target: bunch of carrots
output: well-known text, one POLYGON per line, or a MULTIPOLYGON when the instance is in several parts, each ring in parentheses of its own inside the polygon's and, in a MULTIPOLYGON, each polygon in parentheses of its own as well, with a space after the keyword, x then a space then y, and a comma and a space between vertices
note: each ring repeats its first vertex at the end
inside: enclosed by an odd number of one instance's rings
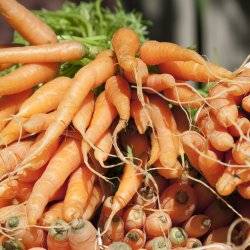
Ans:
POLYGON ((0 249, 44 249, 54 250, 135 249, 159 250, 196 248, 201 249, 246 249, 250 244, 250 229, 249 224, 250 174, 249 165, 250 143, 249 137, 250 125, 249 119, 250 103, 250 70, 245 64, 233 73, 207 61, 195 51, 168 42, 146 41, 142 44, 136 32, 126 27, 119 28, 113 35, 111 42, 112 48, 101 52, 90 62, 76 73, 74 77, 58 76, 61 63, 82 59, 85 54, 84 46, 76 41, 58 42, 55 32, 31 12, 15 0, 0 0, 0 13, 6 20, 30 45, 25 46, 13 45, 0 47, 0 71, 19 63, 18 69, 0 77, 0 249), (209 92, 205 98, 189 81, 210 85, 209 92), (189 109, 197 110, 193 122, 189 115, 189 109))

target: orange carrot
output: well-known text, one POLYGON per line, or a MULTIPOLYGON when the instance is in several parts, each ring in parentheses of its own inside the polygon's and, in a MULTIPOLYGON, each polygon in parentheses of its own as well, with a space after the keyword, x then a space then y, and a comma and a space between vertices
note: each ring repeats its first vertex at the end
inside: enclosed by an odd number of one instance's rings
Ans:
POLYGON ((3 249, 19 249, 24 250, 25 248, 24 244, 20 241, 19 240, 14 238, 10 239, 6 239, 6 237, 3 241, 2 246, 3 249))
POLYGON ((192 61, 196 62, 200 64, 205 64, 205 60, 196 52, 192 50, 184 48, 176 44, 172 43, 165 42, 151 41, 147 41, 145 42, 144 42, 140 49, 140 57, 146 64, 151 65, 157 65, 163 63, 167 61, 192 61))
POLYGON ((15 198, 21 203, 27 201, 32 191, 34 184, 35 183, 30 183, 20 182, 19 180, 18 185, 18 192, 15 198))
POLYGON ((166 213, 168 213, 173 223, 174 224, 183 222, 190 218, 196 208, 197 200, 194 189, 188 184, 183 182, 176 182, 165 189, 165 190, 161 195, 162 207, 166 213))
POLYGON ((245 164, 247 165, 248 160, 249 162, 250 152, 250 143, 247 141, 243 140, 241 141, 242 140, 238 141, 233 149, 232 148, 232 153, 233 159, 236 163, 244 165, 245 164))
POLYGON ((128 231, 124 238, 124 242, 128 244, 133 250, 137 250, 145 245, 146 239, 146 235, 142 230, 138 229, 132 229, 128 231))
POLYGON ((147 163, 148 166, 152 165, 158 160, 160 153, 160 147, 159 142, 155 134, 152 132, 150 136, 151 140, 151 148, 150 157, 147 163))
POLYGON ((95 179, 95 175, 85 166, 78 168, 71 176, 69 180, 69 181, 66 194, 64 201, 63 214, 65 221, 69 222, 73 220, 73 219, 77 219, 81 217, 83 214, 85 206, 86 207, 91 195, 95 179))
POLYGON ((169 239, 171 242, 173 246, 184 246, 186 245, 188 236, 184 229, 180 227, 172 227, 170 230, 169 235, 169 239))
POLYGON ((145 225, 145 229, 147 236, 147 237, 152 238, 160 236, 164 236, 168 234, 169 229, 172 227, 172 223, 171 219, 169 215, 163 211, 156 211, 151 214, 147 216, 145 225))
POLYGON ((6 220, 11 217, 16 216, 21 216, 23 218, 24 214, 25 216, 26 207, 24 203, 20 203, 22 204, 11 205, 0 208, 0 223, 2 224, 6 223, 6 220))
POLYGON ((101 189, 98 185, 95 185, 93 189, 93 191, 88 201, 88 203, 84 210, 82 217, 83 219, 88 220, 92 218, 96 210, 100 205, 101 204, 104 197, 103 195, 103 191, 101 189))
POLYGON ((25 131, 31 134, 36 134, 40 132, 45 131, 54 120, 55 119, 56 111, 45 114, 47 113, 39 113, 32 116, 26 121, 22 124, 24 125, 22 126, 25 131))
POLYGON ((52 226, 49 230, 49 232, 47 236, 47 242, 48 250, 71 250, 68 239, 69 237, 69 225, 65 222, 62 220, 58 220, 52 224, 52 226))
POLYGON ((210 63, 206 61, 206 66, 201 64, 194 61, 181 61, 184 59, 180 59, 180 61, 167 61, 163 62, 164 63, 160 65, 160 68, 161 72, 168 73, 172 75, 176 78, 180 80, 191 80, 197 82, 203 82, 205 83, 218 80, 218 77, 225 78, 231 78, 233 74, 229 71, 215 64, 210 63))
POLYGON ((106 80, 113 75, 115 69, 114 62, 110 56, 100 54, 96 59, 78 71, 74 78, 71 86, 58 107, 55 119, 55 121, 51 123, 44 136, 41 140, 39 145, 33 152, 30 156, 26 158, 26 162, 30 163, 36 159, 46 149, 48 145, 52 143, 62 134, 65 129, 69 124, 76 113, 80 108, 81 104, 92 88, 94 88, 98 86, 106 80))
POLYGON ((158 250, 165 249, 163 250, 171 249, 172 243, 171 245, 171 241, 167 238, 162 236, 158 237, 156 237, 152 239, 146 243, 145 248, 148 250, 158 250))
POLYGON ((77 250, 94 249, 98 250, 99 248, 97 244, 96 233, 97 233, 95 228, 89 221, 81 219, 77 220, 75 220, 70 223, 71 227, 69 235, 69 241, 71 249, 72 250, 77 250))
POLYGON ((0 48, 0 63, 12 63, 14 64, 19 63, 23 64, 28 63, 62 62, 76 60, 82 58, 84 55, 84 49, 82 45, 78 42, 72 41, 65 41, 60 43, 39 45, 20 47, 0 48))
POLYGON ((0 12, 9 24, 29 42, 32 44, 40 44, 53 43, 57 42, 56 35, 52 29, 43 22, 30 11, 16 1, 14 0, 9 0, 8 2, 1 0, 0 3, 0 12))
POLYGON ((160 161, 158 160, 154 163, 154 167, 158 170, 156 171, 163 177, 167 179, 173 179, 180 178, 183 173, 183 169, 184 170, 181 164, 180 164, 178 160, 175 165, 172 167, 171 168, 167 166, 162 165, 160 161))
POLYGON ((123 130, 126 126, 130 117, 130 105, 131 93, 129 85, 127 81, 121 77, 117 75, 110 78, 106 81, 105 88, 105 93, 107 98, 109 102, 113 104, 116 109, 118 113, 120 118, 118 123, 115 128, 113 134, 113 139, 114 147, 116 151, 117 155, 121 160, 125 162, 127 161, 120 150, 118 145, 117 142, 117 137, 121 130, 123 130))
POLYGON ((241 136, 241 133, 245 135, 250 131, 250 121, 245 117, 241 115, 240 114, 236 121, 236 125, 233 125, 227 129, 232 136, 237 137, 241 136))
POLYGON ((144 211, 143 212, 143 207, 142 207, 139 205, 135 205, 126 209, 123 215, 124 224, 125 226, 125 230, 128 231, 135 228, 142 229, 144 226, 146 218, 146 215, 144 211))
POLYGON ((195 238, 188 238, 186 244, 186 246, 185 247, 189 249, 201 247, 202 245, 202 243, 199 239, 195 238))
POLYGON ((115 241, 119 241, 123 240, 124 236, 124 223, 121 217, 117 216, 114 216, 112 220, 110 226, 109 224, 108 229, 106 225, 105 226, 107 231, 106 232, 103 236, 103 241, 104 245, 108 245, 115 241))
POLYGON ((2 130, 7 123, 8 121, 11 117, 13 115, 17 112, 20 106, 25 99, 29 97, 32 91, 30 90, 28 90, 14 95, 6 96, 0 98, 0 131, 2 130))
POLYGON ((227 242, 228 227, 221 227, 219 228, 218 228, 212 231, 207 237, 205 241, 205 245, 208 245, 212 243, 223 243, 227 242))
POLYGON ((56 153, 50 161, 46 169, 42 175, 39 179, 35 184, 27 204, 27 210, 28 220, 31 225, 35 224, 42 215, 43 211, 49 200, 60 186, 61 186, 67 178, 79 165, 81 161, 81 154, 78 142, 73 139, 68 139, 63 142, 59 148, 56 153))
POLYGON ((29 151, 33 142, 32 140, 25 140, 27 141, 23 141, 17 142, 5 148, 0 151, 0 176, 2 176, 7 173, 13 171, 18 164, 25 158, 29 151))
POLYGON ((1 77, 0 80, 0 95, 10 95, 18 93, 31 88, 39 83, 44 82, 46 82, 54 78, 56 74, 57 70, 57 64, 28 64, 20 67, 7 75, 1 77))
POLYGON ((40 222, 42 226, 50 226, 55 222, 58 220, 62 220, 63 218, 63 202, 59 202, 54 204, 53 204, 43 215, 41 219, 38 221, 40 222))
POLYGON ((1 64, 0 65, 0 71, 2 71, 11 67, 13 64, 9 63, 3 63, 1 64))
POLYGON ((175 85, 173 88, 169 88, 163 91, 164 95, 173 102, 183 106, 183 107, 198 108, 202 105, 204 101, 202 97, 198 95, 196 91, 190 87, 188 83, 185 83, 185 86, 183 83, 177 82, 179 83, 175 83, 175 85))
POLYGON ((242 197, 246 199, 250 199, 250 182, 245 182, 247 183, 240 184, 237 188, 237 190, 242 197))
POLYGON ((234 213, 232 212, 230 208, 229 208, 224 204, 220 201, 216 200, 204 211, 204 214, 208 216, 211 220, 211 229, 216 229, 227 225, 232 221, 234 217, 234 213))
POLYGON ((200 214, 196 214, 198 215, 194 215, 187 220, 189 221, 186 221, 183 228, 187 233, 189 237, 193 237, 198 238, 202 236, 207 233, 210 228, 211 224, 211 221, 208 216, 200 214))

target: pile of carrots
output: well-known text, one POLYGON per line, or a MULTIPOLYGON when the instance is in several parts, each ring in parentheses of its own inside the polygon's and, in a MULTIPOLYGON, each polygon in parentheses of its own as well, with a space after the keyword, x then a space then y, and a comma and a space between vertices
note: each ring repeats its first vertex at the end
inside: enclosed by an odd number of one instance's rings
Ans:
POLYGON ((111 41, 112 49, 100 52, 94 60, 79 70, 73 78, 58 75, 59 63, 82 59, 86 53, 80 42, 72 41, 58 42, 54 31, 23 6, 14 0, 0 0, 0 13, 15 30, 29 42, 30 46, 9 45, 0 47, 0 71, 19 63, 18 69, 0 78, 0 249, 66 250, 97 249, 134 249, 159 250, 196 248, 201 249, 246 249, 250 244, 250 229, 249 224, 250 212, 250 172, 249 165, 250 143, 249 135, 250 129, 249 113, 250 109, 250 69, 245 64, 233 73, 207 61, 195 51, 168 42, 148 41, 141 44, 137 34, 130 28, 123 27, 115 32, 111 41), (193 86, 190 81, 211 85, 206 98, 193 86), (197 110, 193 123, 190 119, 189 108, 197 110))

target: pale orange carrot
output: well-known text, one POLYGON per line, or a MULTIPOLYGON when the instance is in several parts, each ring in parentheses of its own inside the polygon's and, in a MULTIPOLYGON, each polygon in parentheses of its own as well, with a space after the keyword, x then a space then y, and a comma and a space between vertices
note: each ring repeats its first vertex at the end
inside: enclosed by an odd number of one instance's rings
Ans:
POLYGON ((43 82, 46 82, 52 79, 56 76, 57 70, 57 64, 28 64, 20 67, 7 75, 1 77, 0 80, 0 95, 10 95, 18 93, 31 88, 36 85, 43 82), (8 84, 11 82, 13 84, 8 84))
POLYGON ((245 165, 245 164, 247 165, 249 160, 250 154, 250 142, 245 140, 239 140, 236 144, 232 151, 233 160, 237 163, 240 164, 245 165))
POLYGON ((46 169, 42 175, 39 179, 35 184, 27 204, 27 212, 28 220, 31 225, 35 224, 42 215, 45 207, 50 199, 56 191, 64 182, 67 178, 79 165, 81 161, 81 154, 79 144, 76 140, 72 139, 66 139, 61 145, 53 157, 50 161, 46 169))
POLYGON ((58 220, 64 219, 63 218, 63 203, 62 201, 54 204, 44 213, 39 221, 39 224, 40 222, 42 226, 50 226, 55 222, 58 220))
POLYGON ((0 13, 13 28, 23 37, 32 44, 40 44, 53 43, 57 42, 56 35, 52 29, 43 22, 30 11, 16 1, 14 0, 9 0, 8 2, 1 0, 0 3, 0 13))
POLYGON ((69 222, 73 220, 73 219, 77 219, 81 217, 83 215, 84 209, 87 205, 89 200, 92 193, 93 188, 95 179, 95 175, 85 166, 78 168, 71 176, 69 180, 69 181, 66 194, 64 201, 63 214, 65 221, 69 222))
POLYGON ((173 227, 170 229, 169 236, 169 240, 171 241, 172 245, 172 246, 177 247, 185 246, 186 245, 188 236, 184 229, 180 227, 173 227))
POLYGON ((146 233, 139 229, 132 229, 128 231, 124 238, 124 242, 128 244, 133 250, 137 250, 145 245, 146 241, 146 233))
POLYGON ((166 61, 161 64, 160 67, 161 72, 168 73, 172 75, 177 79, 182 80, 191 80, 197 82, 203 82, 205 83, 218 80, 218 77, 225 78, 231 78, 233 75, 233 73, 219 66, 212 63, 206 62, 206 65, 198 63, 194 61, 185 61, 181 58, 180 61, 166 61))
POLYGON ((232 136, 237 137, 241 136, 242 134, 246 135, 250 130, 250 122, 248 118, 243 116, 240 113, 239 116, 236 121, 236 125, 233 125, 227 129, 232 136))
POLYGON ((152 132, 150 136, 151 142, 151 148, 150 157, 147 163, 148 166, 152 165, 158 160, 160 153, 160 147, 159 142, 155 134, 152 132))
POLYGON ((0 223, 2 224, 6 223, 6 220, 11 217, 18 216, 24 217, 23 216, 25 215, 26 211, 26 207, 24 203, 20 203, 22 204, 11 205, 0 208, 0 223))
POLYGON ((11 63, 15 64, 18 63, 22 64, 29 63, 40 63, 61 62, 70 61, 79 59, 83 57, 85 53, 83 47, 80 42, 72 41, 63 41, 63 42, 52 44, 48 44, 28 46, 20 47, 0 48, 0 63, 11 63))
POLYGON ((180 178, 183 173, 184 170, 182 166, 178 160, 175 165, 170 168, 170 167, 164 165, 158 160, 154 163, 154 167, 158 170, 156 171, 163 177, 167 179, 173 179, 180 178))

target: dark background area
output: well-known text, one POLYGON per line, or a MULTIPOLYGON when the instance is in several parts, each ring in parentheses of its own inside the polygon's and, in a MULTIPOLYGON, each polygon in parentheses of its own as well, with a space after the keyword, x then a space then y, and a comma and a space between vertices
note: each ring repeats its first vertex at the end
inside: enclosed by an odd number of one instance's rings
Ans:
MULTIPOLYGON (((246 0, 153 0, 123 0, 124 6, 128 11, 135 9, 142 12, 145 18, 151 20, 153 24, 150 28, 150 38, 165 41, 175 42, 184 46, 194 46, 202 54, 206 56, 212 61, 223 65, 233 70, 239 66, 250 52, 250 1, 246 0)), ((30 9, 39 9, 44 8, 52 10, 57 9, 63 4, 64 0, 20 0, 20 2, 30 9)), ((12 36, 12 31, 4 21, 0 18, 0 44, 11 42, 12 36)), ((115 6, 115 0, 103 0, 103 4, 111 8, 115 6)), ((79 0, 75 0, 74 2, 79 2, 79 0)))

